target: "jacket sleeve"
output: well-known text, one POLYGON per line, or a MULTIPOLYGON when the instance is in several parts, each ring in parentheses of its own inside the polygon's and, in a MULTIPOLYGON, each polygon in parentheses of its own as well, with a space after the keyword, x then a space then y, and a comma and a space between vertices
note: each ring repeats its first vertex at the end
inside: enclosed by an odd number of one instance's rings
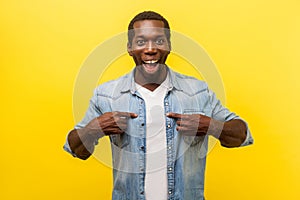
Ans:
MULTIPOLYGON (((97 89, 95 89, 94 93, 91 99, 90 100, 89 106, 86 112, 84 118, 73 128, 78 129, 80 129, 84 127, 93 119, 101 115, 102 115, 102 113, 99 108, 98 106, 97 99, 97 89)), ((72 151, 69 145, 68 140, 68 135, 67 135, 65 143, 63 147, 64 150, 69 153, 75 157, 76 157, 75 153, 73 152, 72 151)))
POLYGON ((247 135, 245 141, 240 145, 242 146, 246 146, 252 144, 253 144, 254 141, 249 128, 247 122, 233 112, 232 112, 221 104, 220 100, 216 97, 215 93, 210 90, 208 90, 209 95, 209 100, 212 111, 212 118, 224 122, 229 121, 235 119, 239 119, 244 121, 247 127, 247 135))

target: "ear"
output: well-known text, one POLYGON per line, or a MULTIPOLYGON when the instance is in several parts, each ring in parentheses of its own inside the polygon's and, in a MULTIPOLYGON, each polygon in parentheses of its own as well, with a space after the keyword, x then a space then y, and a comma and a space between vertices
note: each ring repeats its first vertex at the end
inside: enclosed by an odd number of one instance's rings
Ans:
POLYGON ((171 52, 172 46, 171 45, 171 41, 168 41, 169 51, 170 52, 171 52))
POLYGON ((128 41, 127 44, 127 50, 130 56, 132 56, 132 50, 133 52, 132 47, 132 46, 128 41))

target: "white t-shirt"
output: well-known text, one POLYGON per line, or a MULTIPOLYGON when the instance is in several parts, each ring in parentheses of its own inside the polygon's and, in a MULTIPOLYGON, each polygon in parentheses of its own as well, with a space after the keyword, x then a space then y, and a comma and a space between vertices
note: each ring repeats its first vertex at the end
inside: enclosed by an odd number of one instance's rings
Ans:
POLYGON ((164 99, 167 91, 169 80, 168 75, 166 79, 158 88, 156 88, 153 92, 137 84, 136 84, 138 91, 144 99, 146 107, 146 165, 145 188, 145 194, 146 200, 167 200, 167 194, 168 190, 167 183, 167 168, 166 131, 165 122, 164 99))

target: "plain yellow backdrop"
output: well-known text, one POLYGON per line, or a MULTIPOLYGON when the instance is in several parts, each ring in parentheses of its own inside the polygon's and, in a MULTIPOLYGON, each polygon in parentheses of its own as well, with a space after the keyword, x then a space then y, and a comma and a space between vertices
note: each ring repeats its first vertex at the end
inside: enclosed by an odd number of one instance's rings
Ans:
MULTIPOLYGON (((72 103, 74 84, 82 63, 96 46, 116 34, 125 31, 130 19, 139 12, 145 10, 154 10, 162 14, 169 20, 171 28, 191 37, 206 50, 215 63, 222 77, 226 93, 226 106, 247 120, 256 143, 248 147, 236 149, 226 149, 217 144, 208 156, 205 184, 205 195, 208 200, 222 199, 226 200, 255 199, 300 199, 300 152, 299 148, 300 140, 299 121, 300 85, 297 79, 300 73, 299 47, 300 43, 300 2, 296 0, 277 1, 265 0, 240 1, 236 0, 221 1, 187 0, 146 1, 128 0, 103 1, 55 0, 49 1, 27 0, 0 1, 0 41, 1 49, 0 56, 1 76, 0 83, 1 91, 0 179, 0 199, 7 200, 27 199, 34 200, 70 199, 74 200, 91 199, 111 199, 112 179, 111 170, 92 157, 86 161, 73 158, 62 150, 66 135, 76 122, 73 115, 72 103)), ((119 58, 126 64, 122 70, 127 71, 134 65, 129 56, 119 58)), ((180 63, 184 66, 184 62, 173 55, 168 62, 173 64, 180 63)), ((83 106, 87 106, 89 102, 82 102, 83 106)), ((112 77, 117 75, 110 71, 112 77)))

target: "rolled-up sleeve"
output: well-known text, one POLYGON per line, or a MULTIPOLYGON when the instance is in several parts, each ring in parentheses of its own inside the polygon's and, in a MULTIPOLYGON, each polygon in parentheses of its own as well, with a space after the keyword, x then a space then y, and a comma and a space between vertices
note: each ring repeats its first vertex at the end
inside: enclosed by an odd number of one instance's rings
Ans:
POLYGON ((242 144, 239 146, 245 146, 253 144, 254 140, 253 142, 253 137, 252 136, 249 127, 248 129, 248 125, 246 121, 240 118, 236 118, 239 119, 241 119, 246 125, 247 129, 247 133, 246 138, 242 144))
POLYGON ((70 153, 73 157, 77 157, 75 153, 71 150, 70 145, 69 147, 68 137, 67 137, 64 145, 63 148, 66 152, 70 153))

